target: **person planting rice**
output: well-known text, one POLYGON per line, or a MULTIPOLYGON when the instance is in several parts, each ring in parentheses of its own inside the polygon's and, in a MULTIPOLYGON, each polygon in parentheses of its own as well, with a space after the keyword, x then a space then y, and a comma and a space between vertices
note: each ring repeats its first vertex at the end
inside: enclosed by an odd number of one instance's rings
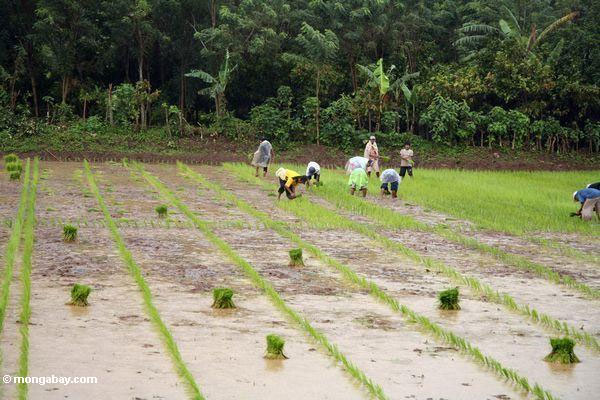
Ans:
POLYGON ((590 188, 600 190, 600 182, 595 182, 597 183, 592 183, 588 184, 586 188, 590 188))
POLYGON ((598 218, 600 221, 600 190, 587 187, 589 188, 582 189, 573 193, 573 200, 577 202, 578 200, 581 204, 580 209, 575 213, 571 213, 571 216, 578 216, 587 221, 591 220, 593 216, 593 212, 595 211, 598 218))
POLYGON ((307 184, 310 184, 311 179, 314 178, 317 185, 321 184, 320 183, 320 168, 319 164, 313 161, 312 161, 308 163, 306 171, 306 175, 308 178, 307 184))
POLYGON ((345 166, 346 172, 347 174, 351 174, 352 171, 357 168, 361 168, 365 170, 365 172, 369 164, 369 159, 364 157, 357 156, 349 159, 345 166))
POLYGON ((292 200, 293 199, 302 195, 300 194, 296 194, 296 189, 299 184, 305 184, 308 180, 308 176, 303 176, 292 170, 287 169, 283 168, 279 168, 275 174, 279 179, 280 186, 278 190, 278 200, 280 199, 281 195, 285 192, 288 199, 292 200))
POLYGON ((412 159, 413 155, 413 151, 410 147, 412 146, 408 141, 404 146, 404 147, 400 152, 401 162, 400 173, 400 177, 404 178, 406 173, 412 178, 413 177, 413 173, 412 169, 414 162, 412 159))
POLYGON ((375 136, 371 136, 365 147, 364 154, 364 158, 367 158, 370 162, 366 170, 368 176, 370 177, 371 171, 374 170, 378 178, 380 174, 378 159, 379 161, 379 153, 377 145, 375 136))
POLYGON ((363 197, 366 197, 368 184, 368 176, 363 168, 355 168, 350 175, 348 183, 350 187, 350 194, 354 195, 355 191, 358 190, 362 193, 363 197))
POLYGON ((255 166, 256 168, 255 176, 258 177, 259 172, 259 168, 262 167, 263 171, 263 178, 267 173, 269 164, 274 161, 274 152, 271 143, 264 138, 259 145, 258 150, 254 154, 253 159, 251 165, 255 166))
POLYGON ((401 178, 397 172, 393 169, 385 169, 381 175, 381 193, 382 197, 385 195, 390 194, 391 189, 392 198, 397 198, 397 193, 399 185, 401 178), (391 187, 388 189, 388 185, 391 187))

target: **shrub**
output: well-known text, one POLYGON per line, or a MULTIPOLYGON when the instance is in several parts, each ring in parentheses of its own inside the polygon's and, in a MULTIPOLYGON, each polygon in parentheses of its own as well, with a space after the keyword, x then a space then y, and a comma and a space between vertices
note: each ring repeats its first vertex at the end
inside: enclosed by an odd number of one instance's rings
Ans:
POLYGON ((165 205, 160 205, 156 207, 155 210, 159 217, 164 217, 167 215, 168 211, 168 207, 165 205))
POLYGON ((268 359, 286 359, 288 358, 283 352, 285 342, 280 336, 273 334, 266 335, 267 347, 266 353, 264 357, 268 359))
POLYGON ((78 306, 87 306, 88 304, 87 299, 91 291, 91 289, 89 286, 77 284, 74 285, 71 291, 71 301, 67 304, 78 306))
POLYGON ((304 266, 302 254, 302 249, 300 248, 296 248, 298 249, 293 249, 289 251, 290 261, 290 266, 304 266))
POLYGON ((580 361, 573 351, 575 344, 573 340, 567 337, 562 338, 551 338, 550 342, 552 349, 551 353, 544 358, 545 361, 552 362, 556 362, 564 364, 578 363, 580 361))
POLYGON ((9 154, 4 156, 4 161, 6 164, 11 163, 17 162, 18 160, 18 156, 14 154, 9 154))
POLYGON ((63 237, 64 241, 69 242, 71 242, 75 240, 77 236, 77 227, 70 225, 64 225, 63 228, 63 237))
POLYGON ((231 289, 227 288, 217 288, 213 290, 213 303, 211 307, 214 308, 221 309, 236 308, 235 304, 233 303, 232 298, 234 293, 231 289))
POLYGON ((459 299, 459 292, 458 288, 453 288, 440 292, 438 296, 439 302, 439 308, 446 310, 460 310, 459 299))

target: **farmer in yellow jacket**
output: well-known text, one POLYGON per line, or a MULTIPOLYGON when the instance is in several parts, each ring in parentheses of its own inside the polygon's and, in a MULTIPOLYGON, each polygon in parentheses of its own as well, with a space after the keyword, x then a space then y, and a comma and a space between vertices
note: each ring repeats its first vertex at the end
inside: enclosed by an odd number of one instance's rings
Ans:
POLYGON ((305 184, 308 180, 308 176, 303 176, 292 170, 287 169, 283 168, 279 168, 275 174, 279 179, 278 200, 280 199, 281 195, 285 192, 288 199, 292 200, 293 199, 302 195, 295 193, 296 187, 300 184, 305 184))

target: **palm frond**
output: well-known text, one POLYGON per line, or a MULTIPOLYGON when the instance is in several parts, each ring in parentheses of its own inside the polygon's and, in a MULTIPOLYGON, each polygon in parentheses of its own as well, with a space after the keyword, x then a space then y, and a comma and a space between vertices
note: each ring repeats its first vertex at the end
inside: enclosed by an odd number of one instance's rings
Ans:
POLYGON ((493 33, 497 33, 500 31, 496 27, 486 24, 471 23, 467 23, 457 30, 458 33, 468 34, 469 33, 475 33, 480 34, 484 33, 488 34, 493 33))
POLYGON ((511 12, 510 8, 505 5, 503 5, 503 8, 506 10, 510 17, 512 22, 519 32, 520 30, 521 32, 521 27, 512 11, 511 12))
POLYGON ((456 47, 463 46, 468 46, 476 44, 487 38, 487 36, 485 35, 470 35, 472 36, 466 36, 458 39, 452 44, 456 47))
POLYGON ((542 41, 545 37, 564 25, 570 22, 575 20, 579 15, 579 11, 574 11, 558 19, 545 28, 539 36, 536 43, 542 41))
POLYGON ((212 84, 216 82, 216 80, 213 76, 206 72, 201 70, 193 70, 188 73, 185 74, 186 77, 198 78, 209 84, 212 84))

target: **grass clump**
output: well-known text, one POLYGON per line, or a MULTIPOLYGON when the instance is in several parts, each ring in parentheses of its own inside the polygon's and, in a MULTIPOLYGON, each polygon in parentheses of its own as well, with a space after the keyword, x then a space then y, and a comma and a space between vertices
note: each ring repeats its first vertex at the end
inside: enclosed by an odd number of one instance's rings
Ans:
POLYGON ((232 299, 234 293, 231 289, 227 288, 217 288, 213 290, 213 301, 212 308, 223 309, 236 308, 236 307, 232 299))
POLYGON ((160 205, 156 207, 155 210, 159 217, 166 217, 168 212, 168 207, 165 205, 160 205))
POLYGON ((580 362, 579 358, 575 355, 573 350, 576 343, 571 339, 567 337, 563 338, 551 338, 550 342, 552 349, 551 353, 544 358, 545 361, 551 362, 555 362, 565 364, 578 363, 580 362))
POLYGON ((445 310, 460 310, 461 308, 459 304, 459 292, 458 288, 454 288, 446 290, 439 293, 438 297, 439 303, 439 308, 445 310))
POLYGON ((64 225, 63 228, 63 238, 65 242, 74 242, 77 237, 77 227, 76 227, 72 225, 64 225))
POLYGON ((7 163, 5 166, 6 171, 10 172, 19 171, 17 172, 22 172, 22 166, 20 162, 10 162, 12 163, 7 163))
POLYGON ((302 253, 302 249, 300 248, 296 248, 298 249, 293 249, 289 251, 290 259, 290 266, 304 266, 303 258, 302 253))
POLYGON ((9 154, 4 156, 4 160, 5 164, 17 162, 18 160, 19 159, 17 155, 13 154, 9 154))
POLYGON ((270 334, 266 336, 267 347, 265 357, 267 359, 287 359, 288 357, 283 353, 283 349, 286 342, 279 336, 274 334, 270 334))
POLYGON ((71 301, 67 304, 77 306, 86 306, 89 304, 87 299, 91 291, 90 287, 86 285, 81 285, 76 283, 72 288, 71 293, 71 301))
POLYGON ((9 173, 10 180, 20 180, 21 174, 21 172, 19 171, 13 171, 9 173))

